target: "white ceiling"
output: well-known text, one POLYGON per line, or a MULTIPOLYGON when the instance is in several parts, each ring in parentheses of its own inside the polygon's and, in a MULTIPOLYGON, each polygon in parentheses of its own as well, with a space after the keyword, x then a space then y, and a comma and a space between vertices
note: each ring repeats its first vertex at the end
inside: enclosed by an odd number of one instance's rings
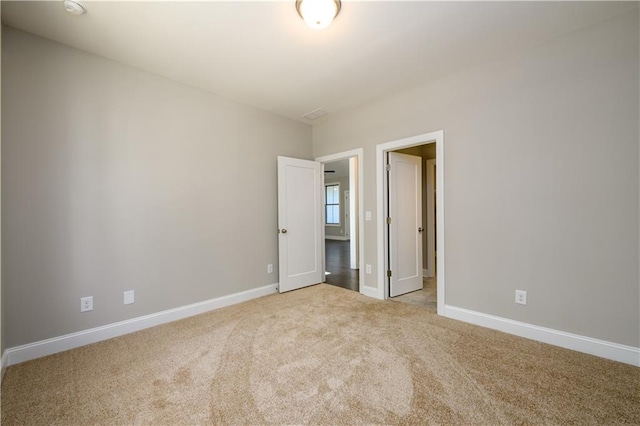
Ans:
POLYGON ((341 13, 329 28, 315 31, 307 27, 296 13, 294 0, 286 1, 235 2, 85 1, 87 15, 75 16, 65 13, 61 1, 2 1, 2 19, 5 24, 247 104, 307 123, 313 123, 300 116, 320 107, 330 114, 313 122, 319 122, 340 111, 471 66, 498 58, 637 7, 638 2, 498 2, 494 3, 456 2, 343 1, 341 13))

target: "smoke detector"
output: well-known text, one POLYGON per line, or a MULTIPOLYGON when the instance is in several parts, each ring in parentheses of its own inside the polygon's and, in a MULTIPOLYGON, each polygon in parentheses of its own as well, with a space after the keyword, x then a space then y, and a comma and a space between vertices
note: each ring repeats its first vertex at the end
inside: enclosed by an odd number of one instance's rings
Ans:
POLYGON ((80 2, 72 0, 64 0, 63 3, 65 10, 70 13, 74 15, 81 15, 85 13, 86 13, 86 9, 84 7, 80 2))

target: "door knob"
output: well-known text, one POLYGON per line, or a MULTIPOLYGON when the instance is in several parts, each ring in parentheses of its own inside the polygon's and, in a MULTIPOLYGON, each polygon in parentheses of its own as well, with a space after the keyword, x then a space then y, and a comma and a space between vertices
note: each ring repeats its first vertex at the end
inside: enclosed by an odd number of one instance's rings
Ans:
POLYGON ((419 233, 422 233, 423 232, 423 228, 421 227, 419 227, 418 230, 419 233))
POLYGON ((287 232, 287 230, 283 228, 284 229, 279 230, 282 234, 286 234, 287 232))

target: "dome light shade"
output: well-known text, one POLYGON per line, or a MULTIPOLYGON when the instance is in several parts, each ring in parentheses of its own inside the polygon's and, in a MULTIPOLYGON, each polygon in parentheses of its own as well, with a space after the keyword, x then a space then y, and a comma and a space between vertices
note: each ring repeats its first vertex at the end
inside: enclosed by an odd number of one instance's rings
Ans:
POLYGON ((86 9, 84 7, 79 1, 69 0, 64 0, 63 5, 66 11, 74 15, 81 15, 85 13, 86 13, 86 9))
POLYGON ((298 13, 308 26, 314 29, 319 29, 327 27, 339 13, 341 8, 341 0, 296 0, 296 9, 298 13))

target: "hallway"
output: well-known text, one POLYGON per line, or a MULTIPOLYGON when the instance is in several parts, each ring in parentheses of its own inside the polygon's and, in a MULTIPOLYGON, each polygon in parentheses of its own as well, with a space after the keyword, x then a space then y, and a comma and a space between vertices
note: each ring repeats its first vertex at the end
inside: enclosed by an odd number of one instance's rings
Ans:
POLYGON ((329 274, 326 275, 326 283, 354 291, 359 291, 359 282, 358 270, 349 268, 350 259, 349 246, 349 241, 327 240, 325 242, 326 265, 325 269, 329 274))

